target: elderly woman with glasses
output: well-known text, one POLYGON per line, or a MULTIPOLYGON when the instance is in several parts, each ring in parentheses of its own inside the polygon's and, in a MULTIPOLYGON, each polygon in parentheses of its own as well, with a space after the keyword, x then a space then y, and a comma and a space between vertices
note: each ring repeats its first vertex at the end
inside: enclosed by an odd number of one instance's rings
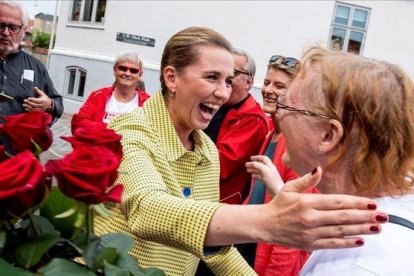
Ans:
POLYGON ((137 87, 137 83, 141 78, 143 71, 142 61, 136 53, 132 52, 124 52, 116 57, 113 67, 113 73, 115 77, 115 81, 113 85, 109 87, 104 87, 92 92, 82 106, 77 114, 75 114, 72 120, 72 133, 81 125, 85 125, 89 122, 102 122, 107 124, 115 117, 126 112, 132 111, 138 107, 141 107, 146 100, 151 96, 137 87))
MULTIPOLYGON (((270 58, 267 68, 266 74, 261 91, 263 99, 263 110, 270 116, 269 125, 272 130, 262 148, 261 153, 269 157, 277 168, 283 181, 286 182, 298 178, 297 173, 282 162, 282 156, 286 148, 286 144, 285 139, 280 131, 276 115, 276 107, 275 103, 277 98, 285 94, 294 79, 298 73, 300 68, 300 63, 296 58, 279 55, 275 55, 270 58)), ((244 251, 250 252, 249 258, 254 259, 254 268, 258 275, 297 275, 309 256, 308 252, 302 250, 287 248, 276 244, 266 243, 258 243, 254 251, 246 249, 244 251)), ((250 204, 261 204, 271 201, 273 196, 269 192, 272 190, 266 190, 264 185, 260 180, 256 180, 253 184, 249 199, 246 202, 250 204)), ((314 187, 306 192, 318 192, 314 187)))
MULTIPOLYGON (((302 66, 297 77, 284 97, 279 97, 276 104, 277 116, 281 130, 287 141, 287 148, 282 160, 302 175, 314 167, 321 167, 324 172, 318 187, 323 194, 340 194, 366 196, 376 201, 379 206, 390 214, 390 223, 383 226, 381 235, 365 237, 365 247, 336 250, 320 250, 313 252, 300 275, 390 275, 412 275, 414 271, 412 267, 414 242, 414 188, 413 183, 414 161, 414 81, 401 69, 395 65, 354 55, 330 51, 314 46, 305 53, 302 66)), ((265 156, 257 156, 247 166, 254 177, 262 179, 275 194, 278 189, 276 170, 265 156)), ((369 226, 373 232, 380 231, 380 227, 369 226)))

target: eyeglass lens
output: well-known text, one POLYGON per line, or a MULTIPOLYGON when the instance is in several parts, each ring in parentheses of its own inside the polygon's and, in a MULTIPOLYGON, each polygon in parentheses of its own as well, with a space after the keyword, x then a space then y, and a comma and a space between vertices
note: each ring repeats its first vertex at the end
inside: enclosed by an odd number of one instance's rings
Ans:
POLYGON ((20 31, 23 26, 16 25, 12 24, 0 23, 0 30, 4 30, 7 27, 10 32, 16 34, 20 32, 20 31))
POLYGON ((272 63, 276 62, 280 60, 282 60, 281 64, 283 64, 287 66, 291 67, 295 65, 299 62, 298 60, 292 57, 286 57, 279 55, 274 55, 270 58, 269 62, 272 63))
POLYGON ((118 68, 118 69, 123 72, 127 72, 129 70, 131 74, 136 74, 140 72, 141 71, 137 68, 133 68, 121 65, 120 65, 116 67, 118 68))

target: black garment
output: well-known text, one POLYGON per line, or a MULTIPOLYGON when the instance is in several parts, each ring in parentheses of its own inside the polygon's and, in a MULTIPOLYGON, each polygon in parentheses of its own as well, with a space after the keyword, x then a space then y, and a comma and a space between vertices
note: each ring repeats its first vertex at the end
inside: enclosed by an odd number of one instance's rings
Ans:
POLYGON ((241 107, 248 97, 247 97, 241 101, 233 106, 229 106, 225 105, 221 106, 212 119, 210 123, 206 129, 204 129, 204 131, 210 138, 215 144, 222 124, 227 114, 231 109, 235 109, 236 110, 241 107))
POLYGON ((34 90, 34 86, 45 92, 54 104, 54 109, 51 114, 53 117, 53 121, 60 117, 63 112, 63 107, 62 98, 54 87, 49 75, 46 69, 41 62, 34 57, 20 49, 17 53, 9 54, 5 60, 1 60, 0 71, 0 92, 13 97, 14 99, 0 103, 0 117, 7 115, 11 115, 25 112, 25 111, 22 105, 24 99, 37 96, 34 90))

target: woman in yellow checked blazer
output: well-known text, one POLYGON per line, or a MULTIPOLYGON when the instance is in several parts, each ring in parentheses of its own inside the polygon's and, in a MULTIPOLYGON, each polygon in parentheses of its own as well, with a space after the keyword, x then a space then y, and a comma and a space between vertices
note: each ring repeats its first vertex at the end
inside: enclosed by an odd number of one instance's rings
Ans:
POLYGON ((115 118, 109 125, 122 135, 124 155, 120 170, 120 182, 125 186, 121 205, 107 204, 114 214, 111 218, 96 217, 95 231, 99 234, 122 231, 130 234, 137 241, 130 253, 144 267, 155 266, 165 271, 167 275, 193 275, 201 258, 216 275, 251 275, 255 274, 231 244, 262 241, 307 249, 357 247, 361 237, 344 238, 350 236, 370 233, 369 227, 378 224, 375 218, 379 215, 386 217, 384 213, 375 210, 375 202, 368 199, 349 196, 300 194, 304 190, 317 183, 321 176, 320 169, 286 186, 271 202, 261 205, 228 205, 219 203, 219 163, 217 151, 213 143, 201 130, 207 127, 214 113, 230 97, 234 68, 230 44, 222 35, 211 29, 202 27, 191 27, 174 34, 165 46, 161 63, 161 90, 146 102, 142 109, 115 118))

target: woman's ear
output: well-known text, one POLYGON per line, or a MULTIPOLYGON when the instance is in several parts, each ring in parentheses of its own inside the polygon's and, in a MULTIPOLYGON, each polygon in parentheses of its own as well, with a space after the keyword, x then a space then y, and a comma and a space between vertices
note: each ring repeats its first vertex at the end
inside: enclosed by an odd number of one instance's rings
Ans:
POLYGON ((342 139, 344 132, 342 124, 337 120, 331 118, 324 128, 324 131, 321 143, 319 146, 318 150, 322 152, 328 152, 333 150, 336 149, 338 145, 342 139))
POLYGON ((170 66, 166 66, 163 71, 164 81, 168 89, 171 93, 175 93, 177 84, 176 85, 177 79, 177 73, 174 67, 170 66))

